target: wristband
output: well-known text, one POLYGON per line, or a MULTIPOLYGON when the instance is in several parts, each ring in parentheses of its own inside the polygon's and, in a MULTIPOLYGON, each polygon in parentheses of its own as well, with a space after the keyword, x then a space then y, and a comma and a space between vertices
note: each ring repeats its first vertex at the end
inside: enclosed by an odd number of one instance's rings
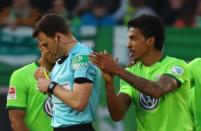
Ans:
POLYGON ((48 87, 48 92, 52 94, 53 94, 53 91, 56 86, 57 85, 59 84, 53 81, 52 80, 48 87))

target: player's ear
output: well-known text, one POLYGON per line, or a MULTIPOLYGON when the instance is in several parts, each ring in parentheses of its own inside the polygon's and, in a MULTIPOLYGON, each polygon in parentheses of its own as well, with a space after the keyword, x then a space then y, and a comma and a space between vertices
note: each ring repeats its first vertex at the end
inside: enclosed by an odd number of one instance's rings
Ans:
POLYGON ((147 38, 146 42, 148 46, 154 46, 155 42, 155 38, 154 37, 151 37, 147 38))

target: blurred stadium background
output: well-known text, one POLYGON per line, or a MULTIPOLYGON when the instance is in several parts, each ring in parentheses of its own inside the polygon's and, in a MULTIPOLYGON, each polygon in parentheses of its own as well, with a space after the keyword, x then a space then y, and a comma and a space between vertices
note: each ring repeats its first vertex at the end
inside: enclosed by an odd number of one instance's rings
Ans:
MULTIPOLYGON (((114 57, 118 57, 122 66, 128 63, 128 51, 126 47, 127 39, 127 33, 126 22, 131 18, 133 18, 141 14, 145 13, 158 16, 162 19, 166 27, 165 54, 183 59, 187 62, 197 57, 201 57, 201 0, 120 0, 29 0, 0 0, 0 79, 0 131, 11 131, 7 111, 5 110, 6 96, 10 76, 13 71, 24 65, 34 61, 38 58, 39 54, 37 47, 37 41, 31 37, 35 18, 38 14, 43 13, 50 9, 54 10, 63 17, 71 21, 72 29, 73 33, 79 40, 88 44, 96 51, 108 50, 114 57)), ((136 130, 135 121, 134 107, 131 108, 123 121, 116 123, 111 121, 106 105, 105 94, 104 88, 103 87, 99 108, 97 114, 97 120, 95 124, 97 131, 132 131, 136 130)), ((116 84, 118 88, 118 79, 116 79, 116 84)))

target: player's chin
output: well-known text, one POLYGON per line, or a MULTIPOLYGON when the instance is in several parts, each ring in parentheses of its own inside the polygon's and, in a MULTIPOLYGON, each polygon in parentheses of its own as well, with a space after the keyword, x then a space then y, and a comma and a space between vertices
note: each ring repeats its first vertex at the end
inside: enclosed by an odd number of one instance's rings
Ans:
POLYGON ((130 55, 129 55, 131 60, 134 61, 136 59, 136 55, 133 55, 135 54, 131 52, 130 55))
POLYGON ((57 59, 54 59, 50 61, 50 64, 53 65, 56 63, 57 59))
POLYGON ((54 63, 60 58, 58 57, 55 57, 51 58, 52 63, 54 63))
POLYGON ((49 64, 54 66, 57 60, 55 59, 49 59, 48 62, 49 64))
POLYGON ((131 59, 134 63, 138 63, 136 62, 141 61, 140 57, 139 57, 136 55, 132 57, 131 59))

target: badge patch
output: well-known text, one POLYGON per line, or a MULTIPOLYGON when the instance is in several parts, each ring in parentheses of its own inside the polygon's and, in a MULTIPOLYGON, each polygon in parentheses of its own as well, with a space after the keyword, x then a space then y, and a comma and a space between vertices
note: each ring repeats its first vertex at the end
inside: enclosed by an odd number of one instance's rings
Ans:
POLYGON ((7 98, 9 100, 10 99, 11 100, 12 99, 13 100, 17 98, 16 89, 16 87, 14 86, 10 86, 12 87, 9 87, 7 98))
POLYGON ((171 71, 177 75, 181 76, 183 73, 184 72, 183 68, 182 68, 178 66, 174 66, 171 71))
POLYGON ((44 110, 48 116, 52 117, 53 113, 52 111, 53 107, 53 105, 51 99, 53 98, 49 97, 45 100, 44 106, 44 110))
POLYGON ((89 65, 89 60, 88 55, 79 55, 81 56, 76 56, 76 57, 72 59, 72 63, 73 69, 78 69, 82 67, 84 67, 88 65, 89 65))
POLYGON ((142 107, 147 110, 150 110, 155 109, 159 102, 159 100, 151 97, 143 94, 141 93, 140 92, 139 100, 141 107, 142 107))

